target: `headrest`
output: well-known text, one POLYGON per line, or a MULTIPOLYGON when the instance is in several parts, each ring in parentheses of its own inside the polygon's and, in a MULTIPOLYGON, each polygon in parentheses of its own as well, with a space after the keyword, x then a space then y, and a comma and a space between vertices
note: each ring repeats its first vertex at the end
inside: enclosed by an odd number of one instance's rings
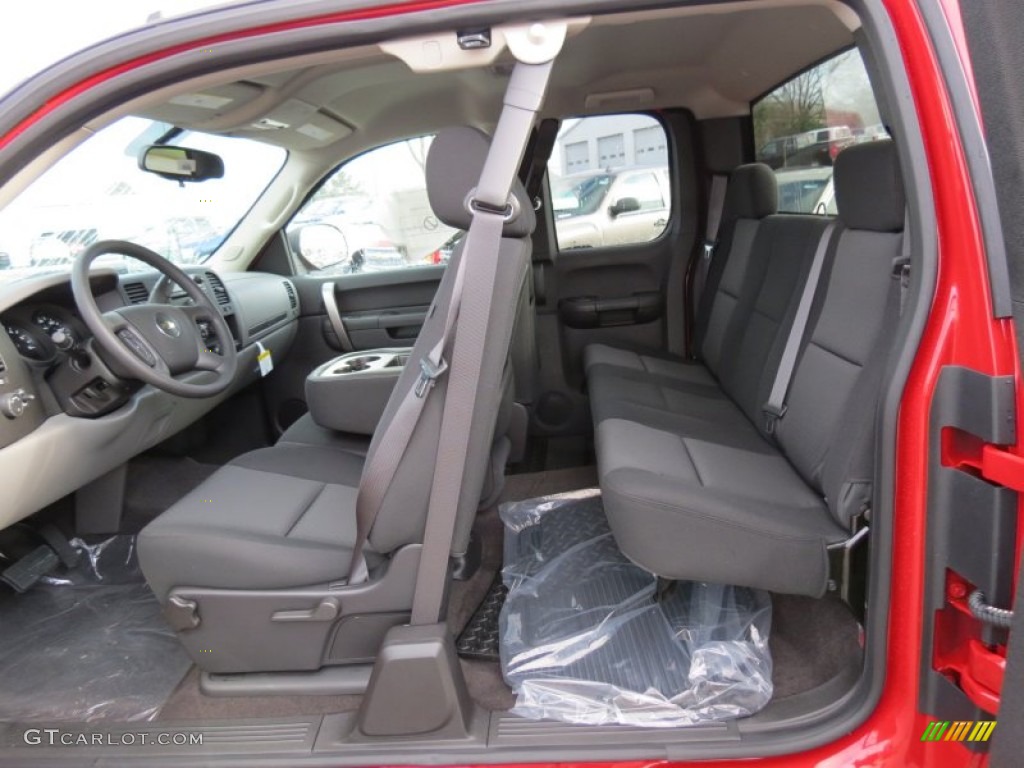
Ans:
POLYGON ((774 173, 768 165, 761 163, 752 163, 736 167, 730 174, 726 208, 735 218, 758 219, 777 213, 778 204, 778 188, 774 173))
POLYGON ((849 228, 885 232, 897 232, 903 229, 906 204, 905 194, 897 159, 895 144, 890 140, 879 140, 852 146, 840 152, 835 161, 834 174, 834 185, 839 219, 849 228))
MULTIPOLYGON (((477 129, 463 126, 442 129, 433 140, 428 153, 425 167, 428 198, 435 215, 448 226, 465 230, 469 228, 472 217, 466 205, 467 196, 478 184, 490 144, 489 138, 477 129)), ((532 233, 536 224, 533 206, 518 178, 513 184, 512 193, 518 200, 519 212, 515 219, 505 224, 503 232, 504 237, 526 237, 532 233)))

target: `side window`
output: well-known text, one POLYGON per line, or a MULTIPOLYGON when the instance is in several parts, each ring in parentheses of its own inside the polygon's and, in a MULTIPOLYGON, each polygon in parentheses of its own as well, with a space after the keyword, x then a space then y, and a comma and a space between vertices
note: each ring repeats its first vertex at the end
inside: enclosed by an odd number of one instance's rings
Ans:
POLYGON ((671 208, 668 162, 668 140, 662 123, 648 115, 625 114, 568 119, 562 125, 548 165, 548 174, 559 250, 627 245, 648 242, 659 237, 667 226, 671 208))
MULTIPOLYGON (((640 211, 655 210, 665 210, 665 202, 661 188, 654 173, 650 172, 642 172, 625 176, 620 186, 619 201, 624 197, 636 198, 640 211)), ((614 206, 617 201, 612 201, 614 206)))
POLYGON ((446 263, 462 232, 446 226, 436 219, 428 202, 424 169, 426 155, 433 137, 426 136, 394 143, 366 152, 336 169, 298 211, 286 227, 286 235, 302 269, 308 274, 329 275, 384 271, 424 265, 446 263))
POLYGON ((752 106, 757 161, 767 163, 775 170, 779 193, 779 211, 792 213, 836 214, 836 206, 832 180, 832 168, 835 158, 843 149, 854 144, 888 137, 859 51, 853 49, 833 57, 779 86, 752 106))

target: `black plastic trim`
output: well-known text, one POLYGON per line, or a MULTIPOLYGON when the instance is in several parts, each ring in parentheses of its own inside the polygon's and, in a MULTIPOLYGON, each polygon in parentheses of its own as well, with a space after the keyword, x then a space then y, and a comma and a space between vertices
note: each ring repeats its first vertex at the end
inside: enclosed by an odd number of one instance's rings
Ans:
MULTIPOLYGON (((942 429, 955 427, 988 443, 1009 444, 1016 440, 1015 397, 1013 376, 991 377, 962 367, 948 366, 941 372, 930 414, 930 450, 927 535, 928 568, 923 615, 920 710, 942 720, 985 720, 993 716, 976 707, 953 683, 932 668, 935 615, 945 604, 945 573, 949 568, 978 587, 994 605, 1009 605, 1012 593, 1017 525, 1017 497, 1014 491, 990 483, 970 473, 942 465, 942 429)), ((1005 642, 1005 630, 986 629, 988 642, 1005 642)), ((985 751, 988 745, 968 743, 968 748, 985 751)))
POLYGON ((626 296, 611 298, 602 298, 590 296, 561 299, 557 305, 561 321, 570 328, 585 329, 650 323, 661 318, 664 301, 662 294, 658 292, 642 292, 626 296))

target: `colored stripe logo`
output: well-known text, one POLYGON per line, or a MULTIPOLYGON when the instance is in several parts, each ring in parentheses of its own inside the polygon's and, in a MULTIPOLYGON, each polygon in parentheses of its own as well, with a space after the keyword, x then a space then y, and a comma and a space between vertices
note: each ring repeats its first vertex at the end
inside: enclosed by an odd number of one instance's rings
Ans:
POLYGON ((934 721, 928 725, 921 737, 921 741, 935 742, 939 741, 974 742, 987 742, 991 736, 997 721, 934 721))

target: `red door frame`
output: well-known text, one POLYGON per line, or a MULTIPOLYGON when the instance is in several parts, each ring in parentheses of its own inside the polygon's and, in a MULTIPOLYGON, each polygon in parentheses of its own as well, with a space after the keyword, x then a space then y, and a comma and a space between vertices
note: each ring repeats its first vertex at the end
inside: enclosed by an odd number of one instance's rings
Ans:
MULTIPOLYGON (((919 740, 930 719, 917 711, 923 607, 929 410, 941 367, 958 364, 991 375, 1020 375, 1011 321, 993 319, 982 233, 965 157, 940 66, 920 11, 911 0, 884 0, 902 51, 924 141, 933 188, 938 227, 939 271, 932 310, 906 387, 898 421, 895 518, 892 569, 894 589, 891 594, 886 685, 876 710, 856 731, 837 741, 800 754, 764 759, 757 764, 781 768, 870 765, 950 767, 976 765, 980 759, 957 743, 924 743, 919 740)), ((0 140, 1 149, 38 120, 97 85, 130 70, 189 49, 300 27, 410 13, 480 0, 424 0, 378 8, 313 17, 276 25, 247 29, 148 54, 89 77, 42 106, 0 140)), ((971 74, 963 34, 953 0, 943 0, 965 70, 971 74)), ((617 768, 647 768, 651 761, 616 763, 617 768)), ((715 763, 740 768, 750 760, 715 763)), ((1024 397, 1018 387, 1020 406, 1024 406, 1024 397)), ((595 765, 563 763, 567 766, 595 765)))

